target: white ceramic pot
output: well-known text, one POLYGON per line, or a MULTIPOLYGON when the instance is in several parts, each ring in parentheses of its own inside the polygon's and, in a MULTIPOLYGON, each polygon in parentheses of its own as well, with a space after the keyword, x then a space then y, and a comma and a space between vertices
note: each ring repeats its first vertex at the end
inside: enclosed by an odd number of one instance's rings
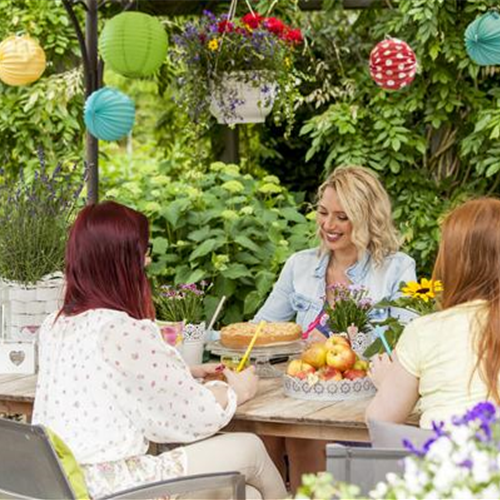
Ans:
POLYGON ((189 366, 198 365, 202 363, 206 329, 205 322, 197 324, 185 323, 183 329, 183 339, 179 351, 185 361, 189 366))
POLYGON ((261 72, 233 72, 226 73, 220 85, 211 84, 210 93, 210 111, 219 123, 229 125, 248 123, 263 123, 267 115, 271 112, 277 92, 277 84, 261 72))
POLYGON ((43 278, 34 285, 23 285, 17 282, 0 280, 0 297, 5 317, 1 318, 2 326, 5 330, 4 335, 6 339, 21 341, 32 341, 37 339, 36 333, 40 325, 49 314, 57 310, 62 306, 64 282, 62 273, 54 273, 43 278))

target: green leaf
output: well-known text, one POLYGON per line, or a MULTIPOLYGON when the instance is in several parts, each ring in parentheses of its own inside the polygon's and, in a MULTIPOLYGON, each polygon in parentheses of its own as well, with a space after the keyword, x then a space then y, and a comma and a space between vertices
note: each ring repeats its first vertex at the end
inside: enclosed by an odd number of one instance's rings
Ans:
POLYGON ((204 279, 206 276, 205 270, 201 269, 196 269, 187 277, 185 282, 186 284, 197 283, 204 279))
POLYGON ((169 243, 167 239, 163 237, 156 237, 152 239, 154 253, 161 254, 165 253, 169 247, 169 243))
POLYGON ((224 245, 224 240, 220 239, 207 239, 199 246, 193 251, 189 257, 190 262, 191 261, 197 258, 202 257, 210 253, 220 247, 224 245))
POLYGON ((227 268, 220 273, 225 277, 231 279, 237 279, 248 276, 252 276, 251 272, 245 265, 241 264, 229 264, 227 268))
POLYGON ((249 238, 243 235, 239 235, 234 239, 235 243, 236 243, 243 247, 258 253, 259 249, 259 246, 257 245, 249 238))
POLYGON ((246 295, 244 302, 244 307, 243 311, 245 315, 249 315, 255 313, 262 302, 262 298, 257 291, 253 291, 246 295))

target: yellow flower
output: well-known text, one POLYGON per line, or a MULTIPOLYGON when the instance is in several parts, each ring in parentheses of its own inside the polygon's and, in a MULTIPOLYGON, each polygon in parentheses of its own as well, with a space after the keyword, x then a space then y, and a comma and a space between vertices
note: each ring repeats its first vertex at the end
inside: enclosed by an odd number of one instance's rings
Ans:
POLYGON ((213 39, 208 42, 208 49, 212 51, 216 51, 218 49, 219 45, 219 40, 217 39, 213 39))
POLYGON ((284 63, 286 67, 286 68, 290 68, 291 66, 291 59, 289 57, 285 57, 284 62, 284 63))
POLYGON ((419 282, 412 281, 407 283, 401 290, 404 296, 421 299, 427 303, 430 299, 434 299, 437 293, 442 291, 443 287, 441 281, 435 281, 424 278, 419 282))

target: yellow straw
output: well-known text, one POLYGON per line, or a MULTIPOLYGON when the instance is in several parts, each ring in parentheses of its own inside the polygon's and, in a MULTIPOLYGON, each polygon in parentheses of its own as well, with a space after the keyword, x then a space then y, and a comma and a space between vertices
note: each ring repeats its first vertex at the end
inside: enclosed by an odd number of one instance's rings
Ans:
POLYGON ((265 321, 261 321, 258 325, 254 334, 249 344, 245 353, 238 366, 236 370, 236 372, 240 372, 244 368, 247 361, 256 341, 258 336, 265 325, 265 321))

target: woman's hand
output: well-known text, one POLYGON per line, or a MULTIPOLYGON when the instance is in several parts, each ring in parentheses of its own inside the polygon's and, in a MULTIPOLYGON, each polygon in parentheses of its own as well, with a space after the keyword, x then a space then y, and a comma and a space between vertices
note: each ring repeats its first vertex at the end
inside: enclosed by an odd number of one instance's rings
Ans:
POLYGON ((307 343, 321 342, 322 343, 326 342, 327 338, 324 334, 321 333, 318 329, 314 328, 309 334, 306 340, 307 343))
POLYGON ((242 404, 255 396, 258 386, 258 377, 255 373, 255 367, 252 366, 238 373, 238 372, 226 368, 224 371, 224 375, 226 376, 227 382, 235 392, 237 396, 238 405, 242 404))
POLYGON ((190 366, 191 375, 195 378, 204 378, 210 375, 213 375, 222 372, 224 369, 224 365, 217 363, 204 363, 206 364, 190 366))
POLYGON ((370 367, 368 373, 372 381, 376 388, 379 388, 386 377, 388 372, 391 370, 393 362, 392 361, 388 354, 384 353, 385 354, 374 356, 371 360, 370 367))

